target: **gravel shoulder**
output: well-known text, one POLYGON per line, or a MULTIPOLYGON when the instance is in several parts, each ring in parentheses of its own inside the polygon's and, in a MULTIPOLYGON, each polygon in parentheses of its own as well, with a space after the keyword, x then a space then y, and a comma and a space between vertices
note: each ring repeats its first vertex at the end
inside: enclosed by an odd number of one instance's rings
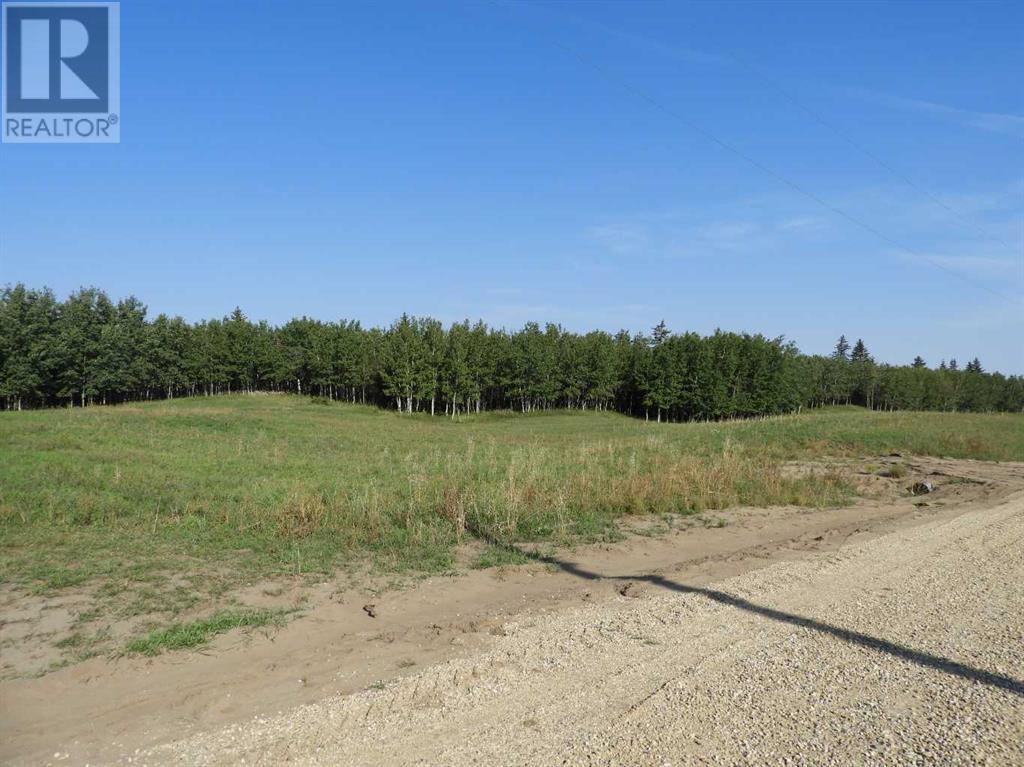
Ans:
POLYGON ((780 562, 706 588, 656 575, 646 592, 574 608, 540 619, 509 623, 489 650, 439 665, 376 690, 342 696, 163 746, 141 756, 145 763, 355 765, 598 764, 1024 764, 1024 495, 1018 493, 1001 503, 797 561, 780 562))
POLYGON ((557 555, 534 565, 438 579, 378 598, 375 618, 365 614, 361 595, 326 590, 306 616, 272 636, 226 637, 206 653, 112 662, 99 658, 49 676, 0 684, 0 761, 12 764, 326 764, 378 765, 546 764, 1024 764, 1024 465, 913 459, 913 474, 853 507, 841 510, 743 509, 724 513, 725 528, 700 527, 557 555), (927 476, 938 485, 926 502, 893 494, 902 486, 927 476))

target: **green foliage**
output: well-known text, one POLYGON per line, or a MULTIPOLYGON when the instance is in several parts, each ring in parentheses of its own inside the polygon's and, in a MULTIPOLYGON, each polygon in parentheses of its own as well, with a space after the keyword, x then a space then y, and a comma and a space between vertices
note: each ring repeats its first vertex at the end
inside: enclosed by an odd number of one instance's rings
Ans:
POLYGON ((478 557, 473 566, 482 569, 525 564, 532 561, 528 555, 510 546, 492 545, 488 546, 478 557))
POLYGON ((247 608, 249 609, 220 611, 211 617, 195 621, 175 624, 130 641, 125 648, 126 652, 135 654, 156 655, 165 651, 197 648, 206 645, 214 636, 238 628, 254 628, 283 625, 287 611, 280 610, 247 608))
POLYGON ((655 425, 609 412, 556 411, 519 415, 502 412, 463 415, 458 421, 341 403, 319 404, 304 396, 236 395, 95 408, 0 414, 0 579, 39 591, 104 587, 125 606, 160 598, 171 613, 182 606, 168 579, 203 574, 185 586, 211 592, 235 582, 278 576, 321 576, 342 565, 368 561, 385 570, 447 571, 458 543, 478 535, 503 542, 596 540, 614 537, 617 519, 630 514, 685 514, 740 505, 841 505, 849 498, 849 489, 840 476, 795 476, 784 470, 784 461, 834 455, 932 454, 994 460, 1024 460, 1024 415, 871 412, 856 408, 829 409, 762 420, 655 425))
POLYGON ((911 409, 1021 412, 1024 408, 1024 377, 985 373, 977 358, 960 371, 954 362, 930 371, 919 357, 911 366, 893 367, 875 363, 861 339, 852 348, 843 336, 830 357, 806 357, 782 339, 718 331, 706 338, 693 333, 673 334, 662 321, 649 336, 596 331, 581 335, 552 324, 529 323, 512 333, 465 321, 445 329, 435 320, 404 315, 386 330, 362 328, 357 321, 326 323, 303 317, 277 327, 250 321, 238 307, 228 317, 192 324, 162 315, 148 322, 145 307, 132 296, 115 304, 96 288, 82 289, 60 304, 49 290, 33 291, 19 285, 0 291, 0 400, 7 409, 116 403, 238 392, 288 392, 393 408, 400 411, 451 415, 507 408, 527 412, 556 408, 612 410, 660 421, 715 420, 787 413, 809 405, 858 404, 875 409, 911 409))

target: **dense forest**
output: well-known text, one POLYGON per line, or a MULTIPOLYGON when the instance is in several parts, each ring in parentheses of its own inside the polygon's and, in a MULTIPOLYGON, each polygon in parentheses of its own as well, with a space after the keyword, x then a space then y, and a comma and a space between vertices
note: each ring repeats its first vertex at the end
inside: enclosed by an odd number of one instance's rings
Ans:
POLYGON ((976 358, 961 369, 954 359, 931 368, 919 357, 905 367, 876 363, 861 340, 851 346, 843 336, 830 356, 804 355, 784 339, 719 331, 710 336, 670 332, 663 322, 647 334, 572 333, 557 325, 529 323, 513 332, 466 321, 447 328, 434 319, 403 316, 386 329, 364 328, 356 321, 324 322, 303 317, 277 327, 248 320, 239 308, 228 317, 195 323, 162 314, 150 320, 144 305, 132 296, 114 303, 101 289, 81 289, 61 303, 49 289, 31 290, 20 284, 0 291, 0 400, 6 409, 119 403, 127 401, 259 391, 290 392, 441 415, 496 409, 532 410, 554 408, 610 409, 653 420, 725 419, 791 412, 806 406, 849 403, 876 409, 1024 411, 1024 377, 985 372, 976 358))

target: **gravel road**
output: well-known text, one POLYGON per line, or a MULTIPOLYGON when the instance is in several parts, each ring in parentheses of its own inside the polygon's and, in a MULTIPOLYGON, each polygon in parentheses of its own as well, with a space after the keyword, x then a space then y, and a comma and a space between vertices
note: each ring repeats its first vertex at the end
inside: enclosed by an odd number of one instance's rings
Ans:
POLYGON ((703 589, 657 576, 632 581, 594 580, 594 591, 625 592, 531 622, 506 624, 492 646, 477 656, 455 660, 355 695, 342 696, 135 754, 132 763, 307 765, 684 765, 689 764, 882 765, 1024 765, 1024 494, 1006 502, 794 562, 781 562, 703 589))

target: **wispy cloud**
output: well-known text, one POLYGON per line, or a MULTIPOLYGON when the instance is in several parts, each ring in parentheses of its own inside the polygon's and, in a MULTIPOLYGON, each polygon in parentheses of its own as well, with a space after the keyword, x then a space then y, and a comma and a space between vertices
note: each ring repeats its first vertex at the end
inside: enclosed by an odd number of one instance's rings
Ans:
POLYGON ((619 271, 621 267, 614 260, 610 261, 578 258, 569 258, 566 263, 571 269, 581 274, 599 276, 609 275, 619 271))
POLYGON ((634 253, 643 249, 649 245, 650 237, 646 228, 638 225, 613 224, 593 227, 588 231, 589 237, 613 252, 620 254, 634 253))
POLYGON ((936 264, 951 270, 980 277, 1014 277, 1022 268, 1019 262, 1009 258, 1004 258, 974 255, 964 255, 926 254, 912 255, 901 252, 893 252, 893 256, 912 263, 927 263, 936 264))
MULTIPOLYGON (((1020 327, 1024 330, 1024 314, 1019 307, 1006 304, 999 304, 990 306, 983 306, 972 312, 939 320, 940 324, 950 329, 965 330, 980 330, 1010 327, 1020 327)), ((1020 361, 1024 363, 1024 353, 1018 352, 1020 361)))
POLYGON ((718 248, 733 248, 749 242, 751 238, 762 230, 758 224, 748 221, 720 221, 711 223, 699 229, 697 233, 698 238, 703 242, 718 248))
POLYGON ((826 228, 828 224, 827 220, 821 217, 815 216, 799 216, 782 220, 776 224, 776 230, 782 232, 802 232, 819 231, 826 228))
POLYGON ((605 39, 613 39, 626 44, 638 51, 648 51, 667 58, 691 63, 716 65, 727 63, 731 60, 718 54, 674 43, 663 42, 602 23, 591 17, 578 15, 567 10, 568 5, 557 8, 535 3, 526 5, 532 13, 543 14, 574 25, 579 29, 598 34, 605 39))
POLYGON ((892 238, 889 243, 843 220, 808 208, 805 201, 782 195, 721 201, 704 205, 675 205, 652 211, 637 211, 583 231, 591 247, 581 260, 607 272, 621 265, 623 257, 651 262, 703 258, 716 254, 737 258, 784 254, 792 258, 818 258, 824 253, 903 262, 947 270, 984 281, 1003 292, 1024 289, 1024 267, 1020 255, 1021 186, 1016 183, 1005 188, 970 191, 939 191, 941 199, 953 201, 980 224, 970 228, 912 190, 896 186, 863 188, 832 196, 834 204, 892 238), (892 249, 892 241, 908 249, 892 249))
POLYGON ((514 286, 493 286, 485 289, 484 291, 487 295, 498 296, 520 296, 523 292, 522 288, 514 286))
POLYGON ((924 113, 946 118, 977 129, 1019 137, 1024 137, 1024 116, 1014 114, 974 111, 934 102, 873 93, 862 93, 870 100, 893 108, 924 113))
POLYGON ((684 214, 677 212, 653 212, 634 214, 620 222, 588 228, 585 233, 586 237, 612 256, 646 257, 656 259, 672 259, 696 257, 710 253, 751 254, 786 246, 795 246, 808 243, 817 238, 830 227, 830 222, 826 218, 808 215, 759 216, 755 219, 729 217, 735 210, 749 208, 742 203, 732 203, 715 210, 705 210, 706 220, 700 222, 698 212, 692 209, 684 214))

